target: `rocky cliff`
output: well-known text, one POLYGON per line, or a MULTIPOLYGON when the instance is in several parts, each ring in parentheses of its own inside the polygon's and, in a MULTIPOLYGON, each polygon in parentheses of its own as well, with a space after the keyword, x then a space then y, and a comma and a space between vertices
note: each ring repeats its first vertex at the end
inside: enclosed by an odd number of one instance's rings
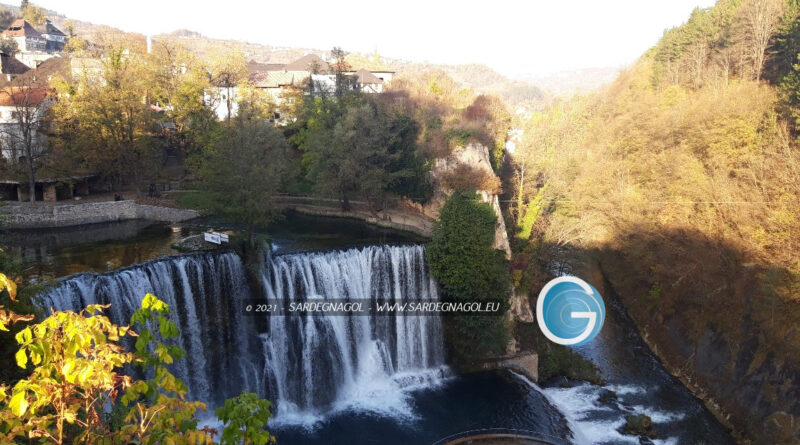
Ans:
POLYGON ((774 311, 775 322, 793 316, 790 310, 777 306, 773 308, 764 307, 762 271, 750 264, 701 263, 682 255, 681 264, 689 263, 687 267, 673 267, 674 273, 658 268, 646 270, 634 254, 604 252, 598 257, 606 282, 605 292, 618 295, 627 308, 645 340, 673 374, 679 378, 703 400, 719 419, 740 434, 739 440, 745 443, 772 444, 800 444, 800 369, 797 364, 798 358, 790 353, 792 332, 798 325, 783 333, 785 341, 768 337, 755 321, 759 313, 774 311), (652 286, 653 281, 664 284, 652 286), (695 273, 686 273, 687 268, 695 273))

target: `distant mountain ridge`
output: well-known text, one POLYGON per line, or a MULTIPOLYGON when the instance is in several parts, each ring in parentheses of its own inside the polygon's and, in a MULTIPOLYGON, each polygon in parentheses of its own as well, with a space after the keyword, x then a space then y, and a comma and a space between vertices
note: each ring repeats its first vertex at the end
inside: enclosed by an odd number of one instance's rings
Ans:
POLYGON ((548 74, 541 75, 529 74, 516 77, 521 81, 534 84, 548 92, 557 95, 568 95, 576 93, 586 92, 600 88, 611 83, 616 79, 623 67, 598 67, 594 68, 589 68, 569 70, 548 74))

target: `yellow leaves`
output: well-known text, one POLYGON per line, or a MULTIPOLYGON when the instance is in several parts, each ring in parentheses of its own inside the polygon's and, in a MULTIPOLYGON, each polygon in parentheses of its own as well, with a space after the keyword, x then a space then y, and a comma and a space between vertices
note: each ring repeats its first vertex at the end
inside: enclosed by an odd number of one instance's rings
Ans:
POLYGON ((4 274, 0 273, 0 291, 5 290, 7 291, 11 300, 14 301, 16 300, 17 290, 17 286, 15 282, 10 279, 4 274))
POLYGON ((27 357, 25 349, 22 349, 18 350, 15 356, 16 362, 19 367, 23 369, 25 369, 27 365, 27 357))
POLYGON ((157 312, 168 312, 169 308, 167 304, 157 298, 155 295, 148 293, 144 298, 141 305, 142 309, 151 310, 157 312))
POLYGON ((674 106, 685 100, 687 97, 686 91, 678 85, 672 85, 667 88, 661 93, 660 102, 660 108, 669 108, 674 106))
POLYGON ((64 414, 64 419, 67 423, 72 424, 74 424, 77 418, 77 416, 76 412, 70 411, 66 411, 64 414))
POLYGON ((19 344, 24 345, 30 343, 32 339, 32 332, 30 327, 27 327, 22 330, 16 334, 15 339, 19 344))
POLYGON ((22 417, 27 411, 29 404, 26 398, 26 391, 21 391, 14 394, 11 399, 9 403, 12 413, 18 417, 22 417))

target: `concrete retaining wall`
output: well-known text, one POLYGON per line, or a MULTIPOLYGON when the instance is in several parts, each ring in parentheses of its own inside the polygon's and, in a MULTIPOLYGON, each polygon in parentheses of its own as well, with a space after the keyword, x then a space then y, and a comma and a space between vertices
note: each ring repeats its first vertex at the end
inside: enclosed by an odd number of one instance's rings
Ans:
POLYGON ((137 219, 145 219, 157 221, 174 222, 184 221, 199 216, 198 211, 138 204, 134 201, 112 201, 62 204, 36 203, 17 203, 9 204, 0 208, 0 212, 5 219, 4 224, 6 228, 15 229, 63 227, 137 219))
POLYGON ((360 210, 354 210, 347 212, 342 211, 337 208, 305 204, 301 204, 284 201, 280 204, 286 208, 290 208, 302 213, 310 215, 335 217, 352 218, 358 219, 377 226, 392 229, 406 231, 428 238, 432 237, 434 221, 419 215, 408 214, 401 211, 393 210, 382 211, 377 213, 377 217, 373 214, 369 212, 360 210))

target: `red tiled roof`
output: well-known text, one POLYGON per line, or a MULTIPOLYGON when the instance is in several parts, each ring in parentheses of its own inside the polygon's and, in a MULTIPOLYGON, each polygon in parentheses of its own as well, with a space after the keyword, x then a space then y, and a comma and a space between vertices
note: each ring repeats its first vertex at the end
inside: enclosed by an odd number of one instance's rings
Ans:
POLYGON ((37 38, 44 38, 30 23, 23 19, 18 19, 11 23, 11 24, 2 34, 8 37, 17 37, 21 36, 37 38))
POLYGON ((47 89, 43 88, 6 87, 0 90, 0 106, 9 106, 28 105, 32 106, 37 105, 43 101, 47 97, 48 93, 47 89))

